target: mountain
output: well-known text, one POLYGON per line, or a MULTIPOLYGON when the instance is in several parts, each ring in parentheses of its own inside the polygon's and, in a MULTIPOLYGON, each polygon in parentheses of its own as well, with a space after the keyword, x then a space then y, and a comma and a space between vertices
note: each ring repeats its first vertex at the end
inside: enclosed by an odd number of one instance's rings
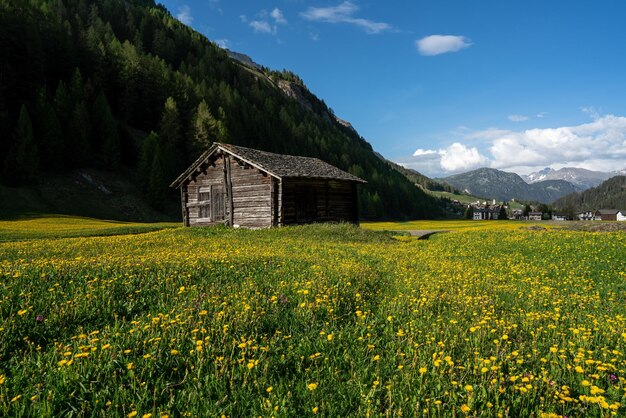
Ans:
POLYGON ((578 212, 601 209, 611 209, 626 210, 626 176, 622 175, 613 177, 605 181, 598 186, 581 192, 570 194, 555 201, 553 205, 557 210, 564 211, 578 212))
POLYGON ((580 168, 567 167, 557 170, 547 168, 521 177, 527 182, 531 184, 547 180, 564 180, 569 182, 580 188, 582 190, 597 186, 604 181, 618 174, 619 173, 611 173, 588 170, 580 168))
POLYGON ((545 203, 549 203, 561 197, 579 190, 575 185, 563 180, 546 180, 531 184, 526 183, 519 175, 489 168, 482 168, 472 171, 443 178, 438 180, 449 184, 458 189, 470 194, 489 199, 494 199, 502 201, 514 200, 535 201, 545 203))
MULTIPOLYGON (((279 153, 316 157, 368 181, 358 192, 360 215, 366 219, 416 219, 442 216, 442 210, 438 200, 426 194, 398 171, 377 156, 370 145, 346 122, 339 119, 323 101, 310 92, 301 78, 289 71, 274 71, 255 64, 251 57, 226 51, 174 18, 164 7, 148 0, 1 0, 0 6, 0 181, 3 185, 25 189, 33 188, 47 176, 72 173, 77 170, 94 169, 114 174, 116 181, 124 181, 138 188, 138 197, 173 216, 181 215, 169 209, 180 205, 180 195, 167 187, 210 144, 217 141, 279 153)), ((69 212, 75 206, 70 199, 65 205, 69 212)))

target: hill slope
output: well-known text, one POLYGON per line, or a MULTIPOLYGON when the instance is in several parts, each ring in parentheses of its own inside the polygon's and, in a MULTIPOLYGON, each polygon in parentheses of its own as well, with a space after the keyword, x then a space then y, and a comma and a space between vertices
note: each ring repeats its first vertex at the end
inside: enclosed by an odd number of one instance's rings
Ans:
POLYGON ((439 216, 441 212, 437 199, 430 197, 374 154, 371 146, 348 125, 339 121, 325 103, 312 94, 296 74, 249 66, 230 58, 227 53, 201 35, 174 19, 166 9, 150 0, 5 0, 0 3, 0 130, 11 134, 0 136, 1 178, 2 183, 28 187, 50 172, 64 173, 87 167, 102 169, 125 175, 127 180, 141 188, 141 198, 164 210, 180 199, 176 192, 168 190, 169 183, 215 140, 280 153, 317 157, 367 180, 369 184, 359 189, 360 212, 364 218, 422 218, 439 216))
POLYGON ((447 177, 439 180, 449 184, 467 193, 485 198, 506 201, 511 199, 549 203, 561 197, 578 190, 574 185, 563 180, 548 180, 530 184, 526 183, 519 175, 489 168, 482 168, 472 171, 447 177))
POLYGON ((570 194, 554 202, 554 207, 558 210, 579 212, 584 211, 600 209, 615 209, 622 210, 626 209, 626 176, 616 176, 605 181, 597 187, 591 188, 582 192, 570 194))

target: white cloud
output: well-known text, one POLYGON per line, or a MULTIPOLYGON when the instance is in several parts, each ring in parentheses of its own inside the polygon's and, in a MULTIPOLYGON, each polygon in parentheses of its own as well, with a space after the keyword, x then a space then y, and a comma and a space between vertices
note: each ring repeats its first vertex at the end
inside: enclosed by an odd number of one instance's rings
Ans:
POLYGON ((432 176, 441 176, 456 172, 466 171, 483 166, 521 173, 526 173, 547 167, 557 169, 565 166, 583 168, 599 171, 612 171, 626 168, 626 116, 602 115, 593 111, 588 112, 594 119, 590 122, 577 125, 551 128, 539 128, 523 130, 507 130, 491 128, 480 131, 467 131, 459 132, 460 140, 445 148, 434 150, 417 149, 412 156, 399 160, 405 165, 432 176))
POLYGON ((441 168, 446 171, 451 172, 465 171, 484 166, 490 161, 477 150, 475 147, 470 148, 462 144, 457 142, 444 149, 439 150, 441 168))
POLYGON ((420 55, 431 56, 452 52, 456 52, 472 45, 469 39, 464 36, 444 35, 430 35, 416 41, 416 45, 420 55))
POLYGON ((193 21, 193 17, 191 14, 191 10, 189 6, 187 5, 183 5, 178 9, 178 13, 176 16, 179 21, 186 25, 191 25, 193 21))
POLYGON ((275 33, 276 28, 268 23, 267 21, 259 20, 255 20, 248 23, 250 27, 252 27, 255 33, 266 33, 271 34, 275 33))
POLYGON ((546 117, 544 116, 548 113, 546 112, 541 112, 536 115, 537 118, 541 118, 546 117))
POLYGON ((436 150, 425 150, 420 148, 415 151, 413 155, 415 157, 438 154, 436 150))
POLYGON ((524 115, 521 115, 516 114, 512 115, 509 115, 508 118, 510 121, 515 122, 523 122, 529 120, 529 117, 524 115))
POLYGON ((227 39, 217 39, 219 40, 215 40, 215 42, 220 48, 225 49, 229 49, 230 47, 230 41, 227 39))
POLYGON ((349 1, 345 1, 336 6, 326 7, 310 7, 304 12, 300 13, 301 17, 307 20, 329 23, 344 23, 354 25, 363 29, 370 34, 376 34, 393 29, 390 24, 382 22, 376 22, 366 19, 353 17, 359 9, 357 5, 349 1))
POLYGON ((274 20, 277 24, 287 24, 287 20, 285 19, 283 14, 281 10, 277 8, 274 8, 270 13, 270 15, 274 20))
POLYGON ((277 8, 275 8, 270 12, 263 10, 256 14, 257 19, 249 21, 246 15, 240 15, 240 20, 244 23, 248 24, 254 31, 256 33, 269 34, 276 35, 278 32, 278 25, 283 25, 288 23, 281 10, 277 8), (272 19, 274 23, 271 23, 272 19))

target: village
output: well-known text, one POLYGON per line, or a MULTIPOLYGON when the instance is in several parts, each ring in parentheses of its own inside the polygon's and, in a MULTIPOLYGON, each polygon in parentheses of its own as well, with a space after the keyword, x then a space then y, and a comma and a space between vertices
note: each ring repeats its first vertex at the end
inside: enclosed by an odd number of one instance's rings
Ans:
POLYGON ((530 206, 525 209, 513 209, 507 204, 502 202, 498 204, 494 198, 491 204, 486 201, 478 201, 470 203, 466 205, 466 218, 479 221, 482 220, 502 220, 500 219, 539 221, 545 220, 560 221, 571 221, 575 220, 584 221, 626 221, 626 210, 608 209, 600 209, 593 211, 585 211, 577 213, 573 216, 563 212, 546 212, 535 210, 528 210, 530 206))

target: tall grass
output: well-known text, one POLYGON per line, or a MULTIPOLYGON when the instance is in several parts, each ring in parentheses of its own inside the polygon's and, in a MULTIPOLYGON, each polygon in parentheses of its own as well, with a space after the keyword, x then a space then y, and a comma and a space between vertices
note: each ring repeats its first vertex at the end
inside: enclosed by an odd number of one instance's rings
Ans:
POLYGON ((343 225, 319 225, 258 231, 221 228, 169 229, 145 234, 0 243, 0 415, 9 416, 339 416, 605 416, 624 414, 626 351, 626 235, 571 232, 494 229, 443 234, 430 241, 397 241, 384 234, 343 225))

